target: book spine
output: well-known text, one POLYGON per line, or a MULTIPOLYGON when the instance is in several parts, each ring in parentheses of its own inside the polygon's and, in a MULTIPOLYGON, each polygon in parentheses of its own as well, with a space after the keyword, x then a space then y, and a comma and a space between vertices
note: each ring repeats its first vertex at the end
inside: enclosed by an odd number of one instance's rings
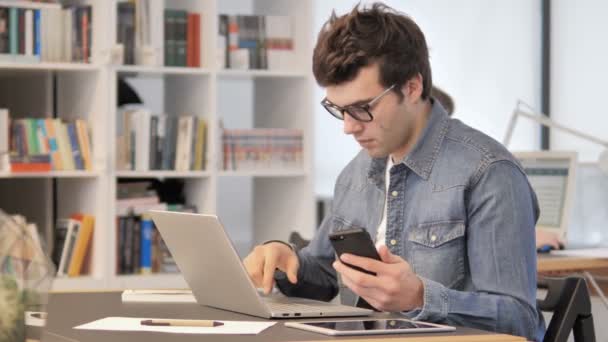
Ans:
POLYGON ((40 28, 41 22, 40 23, 41 14, 41 10, 37 9, 38 10, 34 10, 34 55, 38 57, 39 59, 41 56, 41 26, 40 28))
POLYGON ((151 273, 152 267, 152 246, 153 224, 149 217, 143 215, 141 222, 141 230, 140 253, 140 269, 142 274, 146 274, 151 273))
POLYGON ((9 8, 9 35, 10 53, 14 55, 18 53, 19 44, 18 43, 18 9, 13 7, 9 8))
POLYGON ((85 169, 80 146, 78 140, 78 138, 76 130, 75 123, 68 123, 67 128, 72 154, 75 164, 75 168, 78 170, 83 170, 85 169))

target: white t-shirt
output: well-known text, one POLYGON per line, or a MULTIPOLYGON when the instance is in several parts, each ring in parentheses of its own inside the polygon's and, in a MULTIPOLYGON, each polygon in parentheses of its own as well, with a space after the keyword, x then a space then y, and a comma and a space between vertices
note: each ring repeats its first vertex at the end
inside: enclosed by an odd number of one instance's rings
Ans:
POLYGON ((393 165, 392 157, 389 156, 387 163, 385 174, 385 190, 386 194, 385 199, 382 219, 378 228, 375 243, 376 248, 378 248, 382 245, 386 245, 386 234, 387 220, 388 194, 390 182, 390 170, 394 164, 393 165))

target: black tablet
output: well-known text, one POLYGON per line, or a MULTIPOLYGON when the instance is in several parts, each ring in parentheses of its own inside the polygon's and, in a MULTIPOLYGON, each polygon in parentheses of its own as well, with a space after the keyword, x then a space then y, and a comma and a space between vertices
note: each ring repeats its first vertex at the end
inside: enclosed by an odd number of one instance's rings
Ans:
POLYGON ((406 319, 361 319, 357 320, 346 320, 285 322, 285 326, 311 331, 333 336, 348 335, 364 335, 387 334, 421 333, 444 332, 454 331, 455 327, 424 322, 414 321, 406 319))

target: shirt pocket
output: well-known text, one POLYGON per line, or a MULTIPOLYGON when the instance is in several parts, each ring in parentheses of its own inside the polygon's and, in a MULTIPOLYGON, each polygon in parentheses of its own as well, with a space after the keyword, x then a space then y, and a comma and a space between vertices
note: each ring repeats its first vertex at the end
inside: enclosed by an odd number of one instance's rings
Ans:
POLYGON ((465 240, 465 225, 463 221, 441 221, 437 222, 426 223, 415 226, 408 230, 408 237, 406 249, 408 251, 410 263, 414 271, 418 275, 428 279, 436 281, 449 288, 455 288, 465 277, 465 268, 464 266, 466 249, 465 240))

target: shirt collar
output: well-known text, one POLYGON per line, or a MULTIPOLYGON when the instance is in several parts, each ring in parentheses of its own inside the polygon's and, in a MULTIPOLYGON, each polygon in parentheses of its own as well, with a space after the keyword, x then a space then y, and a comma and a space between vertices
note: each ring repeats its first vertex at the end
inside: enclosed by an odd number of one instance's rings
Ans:
MULTIPOLYGON (((407 156, 399 163, 394 164, 398 166, 401 164, 405 165, 422 178, 428 180, 434 164, 438 156, 442 142, 447 132, 449 120, 446 111, 439 102, 433 99, 431 112, 426 126, 417 143, 407 156)), ((382 158, 372 158, 368 173, 368 177, 378 185, 382 185, 387 164, 387 157, 382 158)))

